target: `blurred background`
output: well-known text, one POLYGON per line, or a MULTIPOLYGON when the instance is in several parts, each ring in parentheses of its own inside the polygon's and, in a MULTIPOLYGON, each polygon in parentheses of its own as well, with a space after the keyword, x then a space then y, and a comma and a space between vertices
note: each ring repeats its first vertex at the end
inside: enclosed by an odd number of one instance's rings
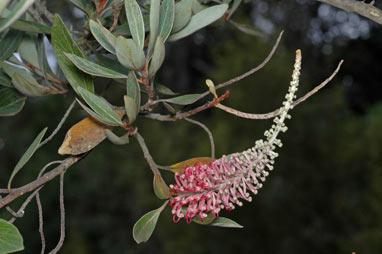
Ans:
MULTIPOLYGON (((287 122, 288 132, 281 135, 284 145, 281 149, 273 171, 258 194, 241 208, 221 214, 245 225, 243 229, 217 228, 182 222, 173 224, 169 207, 164 211, 149 242, 137 246, 132 237, 132 226, 143 214, 160 206, 162 202, 155 197, 152 188, 152 174, 136 141, 132 139, 128 146, 116 146, 107 141, 98 146, 84 159, 68 170, 65 180, 66 230, 67 235, 62 253, 86 254, 91 253, 283 253, 382 253, 382 67, 382 27, 355 14, 351 14, 318 2, 305 0, 285 1, 269 0, 265 1, 253 0, 242 5, 232 18, 235 22, 251 25, 265 36, 252 36, 239 31, 229 24, 217 24, 175 43, 167 43, 165 63, 156 79, 180 94, 206 91, 204 80, 210 77, 217 85, 258 65, 269 53, 280 31, 285 31, 282 41, 273 58, 265 67, 250 77, 231 86, 231 96, 223 103, 245 112, 266 113, 279 107, 289 85, 296 49, 302 49, 303 63, 299 94, 303 95, 330 75, 341 59, 346 60, 339 74, 322 90, 292 111, 292 119, 287 122)), ((15 164, 36 135, 47 125, 52 132, 73 99, 72 95, 51 96, 28 100, 25 108, 18 116, 0 119, 0 184, 3 189, 15 164)), ((141 117, 137 123, 155 161, 162 165, 170 165, 190 158, 210 155, 210 147, 207 135, 202 129, 185 121, 163 123, 141 117)), ((240 151, 252 146, 272 124, 271 120, 251 120, 241 119, 217 109, 210 109, 192 118, 206 124, 214 134, 217 156, 240 151)), ((47 162, 64 158, 56 153, 68 129, 86 115, 77 107, 56 138, 37 153, 13 182, 15 187, 32 181, 47 162)), ((53 249, 59 238, 59 227, 58 178, 43 187, 41 194, 44 211, 44 224, 48 250, 53 249)), ((25 212, 25 216, 15 221, 24 238, 26 249, 23 253, 40 253, 41 244, 38 228, 37 206, 33 201, 25 212)), ((79 30, 82 26, 82 14, 64 1, 49 1, 47 8, 62 15, 67 25, 79 30)), ((108 99, 121 101, 121 91, 111 89, 105 92, 108 99)), ((10 205, 16 210, 23 200, 18 200, 10 205)), ((0 211, 0 218, 10 218, 6 211, 0 211)), ((106 80, 97 80, 100 88, 106 80)), ((171 174, 164 173, 170 182, 171 174)))

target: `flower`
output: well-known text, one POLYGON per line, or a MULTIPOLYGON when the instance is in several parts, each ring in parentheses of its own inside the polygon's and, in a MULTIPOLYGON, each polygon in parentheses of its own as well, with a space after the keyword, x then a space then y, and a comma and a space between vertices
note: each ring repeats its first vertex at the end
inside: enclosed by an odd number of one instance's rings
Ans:
POLYGON ((185 168, 183 173, 175 173, 175 184, 170 186, 172 192, 178 194, 169 202, 172 208, 173 218, 174 222, 178 222, 181 218, 185 218, 188 224, 195 218, 199 218, 201 222, 211 213, 217 218, 221 210, 224 209, 229 211, 243 204, 241 200, 252 201, 251 193, 256 194, 273 168, 274 160, 278 155, 274 150, 276 146, 282 147, 282 143, 277 137, 280 131, 285 132, 287 128, 284 123, 285 118, 290 118, 288 111, 293 108, 293 103, 299 82, 299 78, 301 66, 301 53, 298 49, 296 52, 296 60, 289 89, 282 107, 271 128, 264 133, 266 140, 259 140, 255 142, 255 146, 243 152, 221 157, 208 164, 197 164, 185 168))

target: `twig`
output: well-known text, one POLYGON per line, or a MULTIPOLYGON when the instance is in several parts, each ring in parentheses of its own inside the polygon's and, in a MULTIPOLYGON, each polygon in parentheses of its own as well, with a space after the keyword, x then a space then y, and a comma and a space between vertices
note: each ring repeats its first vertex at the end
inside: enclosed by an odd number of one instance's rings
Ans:
POLYGON ((40 198, 39 192, 37 192, 36 196, 36 200, 38 208, 39 220, 39 230, 41 241, 41 254, 43 254, 45 253, 46 243, 43 226, 43 211, 40 198))
POLYGON ((213 161, 215 158, 215 148, 214 139, 212 133, 208 128, 207 126, 200 122, 189 118, 183 118, 187 121, 197 125, 204 129, 207 133, 210 141, 211 149, 211 157, 213 161))
POLYGON ((118 20, 122 6, 122 2, 116 10, 115 6, 113 2, 112 6, 114 19, 113 18, 113 23, 109 30, 111 33, 114 30, 118 22, 118 20))
POLYGON ((374 6, 373 5, 375 1, 373 1, 369 4, 364 2, 365 1, 345 0, 319 0, 317 1, 322 2, 336 7, 344 10, 348 12, 352 12, 356 13, 373 21, 379 24, 382 24, 382 10, 374 6))
POLYGON ((230 92, 228 89, 223 95, 217 98, 214 98, 214 100, 207 103, 203 105, 189 111, 183 112, 178 112, 174 115, 168 115, 154 114, 148 113, 150 114, 145 114, 144 116, 155 120, 164 121, 175 121, 177 120, 186 118, 196 114, 202 111, 215 106, 225 99, 229 96, 230 92))
POLYGON ((36 0, 35 2, 35 6, 38 11, 47 18, 47 19, 52 25, 54 22, 54 15, 50 12, 48 11, 46 7, 45 2, 41 3, 41 1, 40 0, 36 0))
POLYGON ((147 161, 150 167, 154 174, 159 174, 160 176, 160 171, 159 171, 157 166, 152 157, 143 138, 139 133, 140 132, 136 132, 135 137, 139 143, 144 154, 144 157, 147 161))
POLYGON ((9 220, 9 223, 14 223, 14 222, 18 217, 22 217, 22 216, 24 213, 24 211, 27 206, 32 200, 35 196, 40 190, 43 186, 41 186, 33 192, 24 202, 17 212, 16 215, 18 216, 15 216, 9 220))
POLYGON ((64 179, 65 169, 60 175, 60 198, 59 196, 60 204, 60 237, 59 241, 56 246, 49 254, 56 254, 61 248, 63 244, 65 237, 65 216, 64 197, 64 179))
POLYGON ((63 160, 61 164, 55 168, 34 181, 27 184, 19 188, 12 189, 9 191, 6 189, 0 189, 0 193, 8 193, 8 195, 2 199, 0 201, 0 209, 8 204, 17 198, 25 194, 34 190, 44 184, 50 181, 74 164, 81 159, 84 155, 80 155, 82 156, 72 156, 64 160, 63 160))
POLYGON ((38 149, 40 148, 51 140, 59 131, 66 120, 70 113, 74 107, 76 103, 76 100, 73 100, 73 101, 69 107, 61 120, 54 131, 51 134, 51 135, 42 142, 39 144, 38 149))
MULTIPOLYGON (((271 112, 263 114, 254 114, 242 112, 226 106, 219 104, 215 106, 221 109, 236 116, 249 119, 267 119, 272 118, 278 115, 280 111, 280 109, 275 110, 271 112)), ((332 80, 338 72, 343 62, 343 60, 341 60, 338 65, 334 72, 327 79, 310 91, 303 96, 301 97, 293 103, 293 106, 296 106, 307 99, 311 96, 317 92, 332 80)))

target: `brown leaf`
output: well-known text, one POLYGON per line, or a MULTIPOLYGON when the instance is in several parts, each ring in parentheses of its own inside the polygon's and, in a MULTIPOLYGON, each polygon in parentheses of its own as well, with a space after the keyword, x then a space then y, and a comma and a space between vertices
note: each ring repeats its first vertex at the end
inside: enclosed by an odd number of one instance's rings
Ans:
MULTIPOLYGON (((106 125, 98 121, 92 117, 87 117, 79 122, 72 126, 67 133, 63 142, 58 151, 59 154, 64 155, 66 154, 75 155, 81 154, 89 151, 103 141, 106 137, 105 132, 104 134, 105 129, 111 129, 112 127, 106 125)), ((121 110, 115 110, 115 111, 121 119, 124 112, 121 110)))
POLYGON ((195 157, 197 158, 188 159, 188 160, 177 163, 170 166, 171 171, 174 172, 183 173, 185 167, 189 166, 193 166, 197 163, 204 164, 212 162, 212 158, 210 157, 195 157))

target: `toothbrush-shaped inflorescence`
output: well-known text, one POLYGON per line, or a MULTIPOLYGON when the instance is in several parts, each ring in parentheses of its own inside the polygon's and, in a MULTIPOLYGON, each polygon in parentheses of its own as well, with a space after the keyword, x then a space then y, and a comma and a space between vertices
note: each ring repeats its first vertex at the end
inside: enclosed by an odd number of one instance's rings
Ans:
POLYGON ((277 137, 280 131, 284 133, 287 129, 284 123, 285 118, 290 118, 288 111, 293 108, 293 102, 298 87, 301 64, 301 51, 297 49, 295 63, 289 90, 285 97, 285 100, 278 116, 274 119, 274 123, 271 128, 265 132, 266 140, 260 140, 256 141, 255 146, 241 153, 235 153, 215 160, 209 164, 195 164, 194 166, 185 168, 183 174, 175 173, 175 178, 176 184, 170 186, 172 192, 177 194, 172 199, 170 204, 172 208, 173 218, 174 222, 178 222, 181 218, 185 218, 188 224, 195 218, 199 218, 202 221, 206 218, 208 213, 212 213, 217 218, 222 209, 231 210, 235 208, 235 205, 242 206, 241 200, 246 200, 250 202, 252 199, 249 192, 256 194, 273 168, 274 160, 278 155, 275 151, 276 146, 282 147, 282 143, 277 137))

